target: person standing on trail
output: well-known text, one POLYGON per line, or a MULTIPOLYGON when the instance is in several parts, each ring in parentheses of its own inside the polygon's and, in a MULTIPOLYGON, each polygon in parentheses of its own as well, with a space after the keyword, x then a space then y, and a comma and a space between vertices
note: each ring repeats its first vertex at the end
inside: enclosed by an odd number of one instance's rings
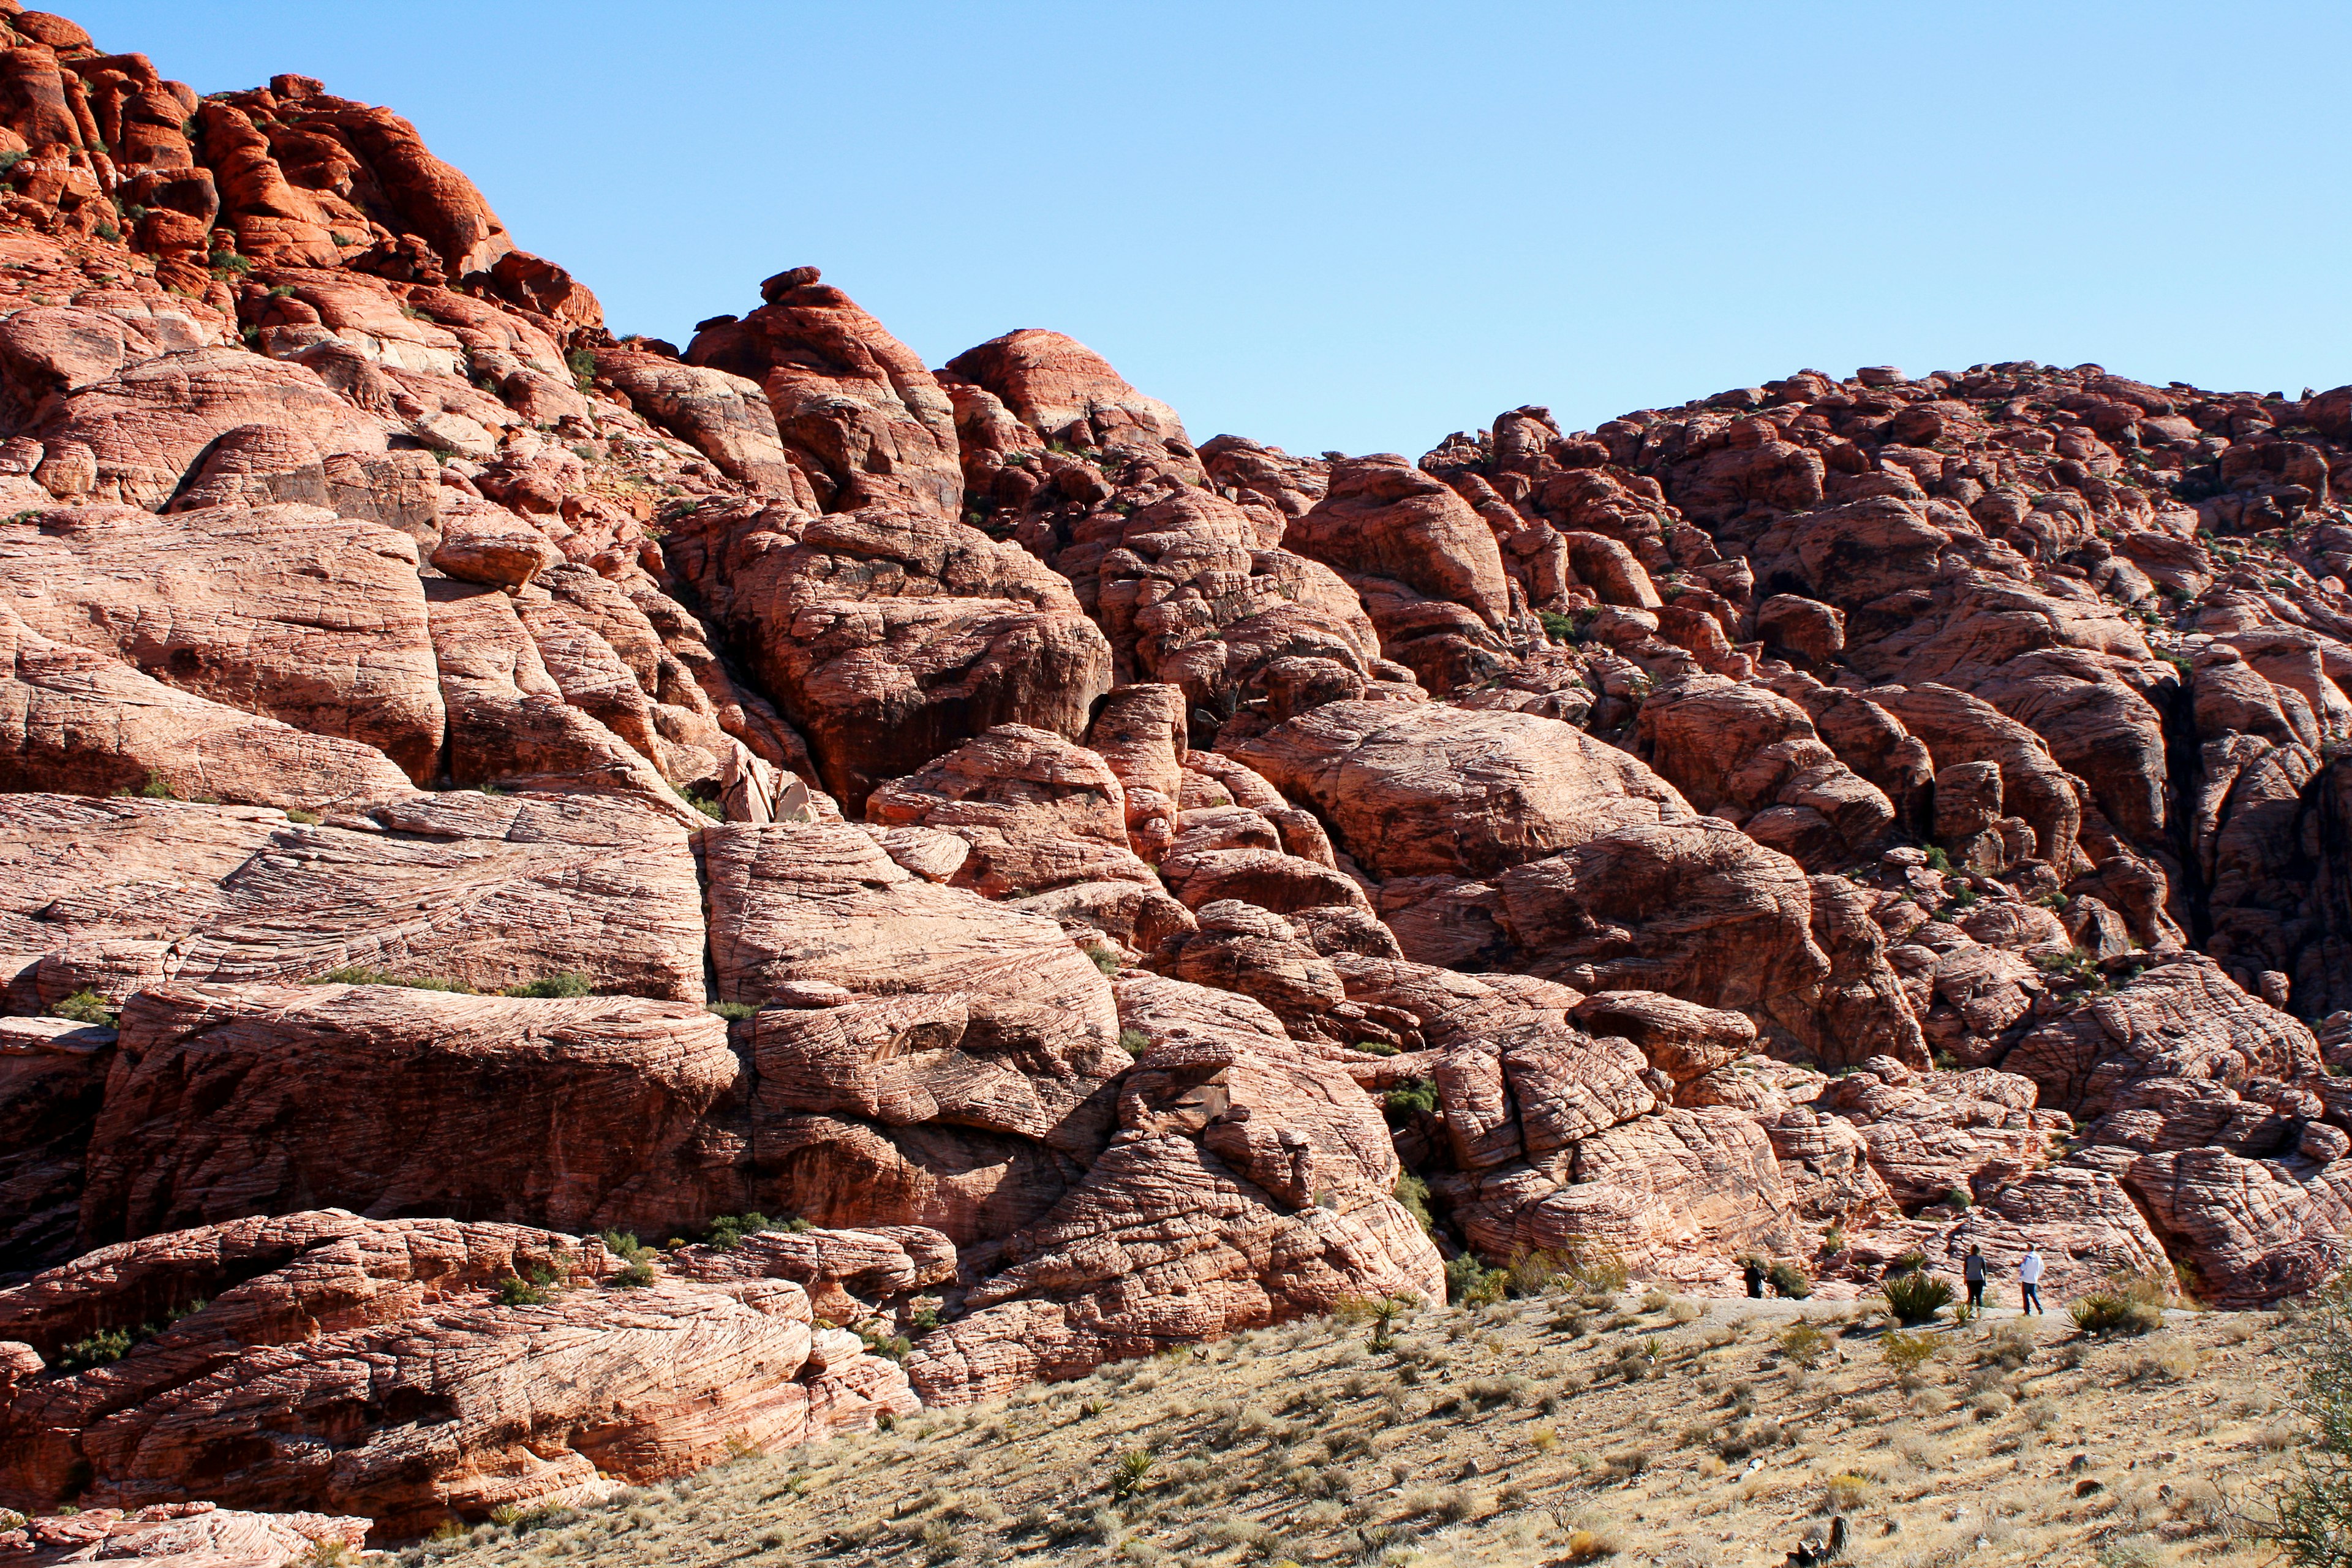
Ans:
POLYGON ((1972 1310, 1982 1311, 1986 1279, 1986 1263, 1978 1246, 1971 1244, 1963 1264, 1963 1276, 1967 1289, 1968 1304, 1972 1310))
POLYGON ((2042 1275, 2043 1264, 2038 1250, 2030 1246, 2018 1265, 2018 1276, 2021 1290, 2021 1311, 2042 1314, 2043 1310, 2039 1294, 2038 1286, 2042 1275))
POLYGON ((1744 1273, 1747 1294, 1751 1299, 1762 1299, 1765 1270, 1760 1259, 1751 1257, 1745 1261, 1744 1273))

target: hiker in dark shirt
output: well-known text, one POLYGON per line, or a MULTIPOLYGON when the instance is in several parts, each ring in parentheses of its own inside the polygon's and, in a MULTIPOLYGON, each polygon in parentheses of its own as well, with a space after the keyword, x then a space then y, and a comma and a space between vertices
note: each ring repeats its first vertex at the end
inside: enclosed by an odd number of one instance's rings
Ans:
POLYGON ((1745 1263, 1744 1272, 1747 1293, 1749 1298, 1761 1299, 1764 1294, 1763 1287, 1765 1277, 1765 1270, 1759 1259, 1750 1257, 1745 1263))
POLYGON ((1975 1310, 1982 1310, 1986 1278, 1986 1263, 1978 1246, 1971 1245, 1963 1265, 1963 1276, 1967 1289, 1969 1306, 1975 1310))

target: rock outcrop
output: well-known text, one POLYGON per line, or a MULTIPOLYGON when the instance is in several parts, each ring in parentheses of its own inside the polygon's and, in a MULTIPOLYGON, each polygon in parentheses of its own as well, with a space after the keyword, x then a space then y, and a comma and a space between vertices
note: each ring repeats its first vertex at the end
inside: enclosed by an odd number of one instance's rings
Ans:
POLYGON ((790 1445, 916 1407, 898 1368, 865 1352, 853 1334, 814 1325, 805 1291, 774 1278, 720 1286, 667 1277, 628 1289, 601 1243, 522 1227, 428 1219, 367 1221, 331 1208, 171 1233, 102 1249, 0 1293, 0 1333, 46 1370, 16 1384, 0 1410, 0 1501, 38 1510, 77 1494, 92 1506, 142 1508, 196 1490, 232 1507, 294 1509, 315 1503, 362 1515, 394 1538, 508 1502, 593 1494, 606 1477, 650 1482, 723 1458, 728 1441, 790 1445), (159 1317, 168 1324, 112 1359, 93 1362, 75 1347, 110 1331, 146 1333, 159 1317))

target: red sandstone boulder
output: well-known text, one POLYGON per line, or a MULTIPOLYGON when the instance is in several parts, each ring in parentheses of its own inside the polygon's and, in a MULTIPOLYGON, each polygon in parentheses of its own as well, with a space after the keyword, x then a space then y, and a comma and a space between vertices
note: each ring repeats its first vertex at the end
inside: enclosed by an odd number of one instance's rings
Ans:
POLYGON ((1189 452, 1184 429, 1174 409, 1133 389, 1101 356, 1062 333, 1024 328, 992 340, 950 359, 947 369, 993 395, 1023 424, 1048 437, 1096 447, 1145 443, 1164 450, 1189 452))
POLYGON ((897 1367, 863 1353, 853 1335, 814 1328, 806 1292, 781 1279, 716 1286, 667 1278, 642 1289, 615 1289, 602 1243, 524 1228, 432 1219, 367 1221, 329 1210, 174 1233, 103 1249, 0 1294, 0 1333, 54 1358, 73 1340, 174 1310, 184 1314, 115 1363, 33 1379, 0 1412, 0 1499, 37 1508, 76 1490, 92 1505, 137 1507, 202 1493, 232 1505, 358 1512, 393 1538, 508 1504, 587 1495, 603 1476, 650 1482, 721 1458, 730 1436, 770 1446, 806 1441, 916 1406, 897 1367), (531 1304, 500 1305, 501 1280, 543 1277, 531 1304))
POLYGON ((1685 818, 1690 810, 1678 793, 1640 763, 1565 724, 1528 715, 1427 705, 1346 702, 1325 705, 1230 750, 1288 796, 1311 805, 1332 828, 1339 847, 1375 877, 1488 875, 1624 826, 1685 818))
POLYGON ((411 793, 409 779, 382 752, 352 741, 314 734, 174 689, 105 655, 52 641, 28 627, 13 611, 0 605, 0 789, 71 789, 97 795, 161 785, 174 795, 247 804, 313 809, 337 804, 364 805, 411 793))
POLYGON ((0 564, 16 586, 11 607, 33 632, 125 662, 168 686, 310 731, 373 745, 417 779, 433 776, 445 721, 413 543, 395 532, 306 506, 210 509, 158 516, 115 507, 58 508, 0 528, 0 564))
POLYGON ((952 406, 947 395, 916 356, 838 289, 819 283, 815 268, 802 268, 770 279, 761 288, 766 304, 742 320, 719 319, 700 329, 685 356, 690 365, 709 367, 761 384, 789 455, 827 511, 848 511, 879 500, 942 519, 961 518, 961 478, 952 406))
POLYGON ((100 1105, 113 1053, 113 1031, 56 1017, 0 1018, 0 1122, 11 1130, 0 1156, 0 1278, 25 1272, 70 1255, 88 1140, 100 1105))
POLYGON ((236 983, 320 976, 352 965, 493 989, 575 973, 600 989, 687 1000, 702 994, 702 929, 694 862, 682 828, 617 799, 457 795, 419 796, 331 825, 297 825, 275 809, 28 795, 1 795, 0 952, 14 954, 9 1009, 32 1013, 88 987, 117 1000, 164 981, 236 983))
POLYGON ((750 1206, 717 1116, 740 1091, 724 1023, 693 1004, 619 998, 531 1000, 453 995, 390 985, 164 985, 135 995, 125 1009, 118 1068, 91 1140, 80 1229, 84 1247, 314 1203, 383 1216, 425 1212, 467 1219, 527 1220, 572 1231, 619 1228, 661 1237, 750 1206))
POLYGON ((1448 486, 1399 458, 1385 456, 1337 463, 1326 496, 1307 514, 1291 521, 1282 540, 1286 547, 1339 570, 1367 600, 1388 655, 1414 668, 1423 684, 1443 691, 1466 684, 1503 665, 1511 635, 1511 599, 1493 531, 1448 486), (1436 613, 1458 605, 1455 616, 1436 613))
POLYGON ((1586 991, 1651 989, 1716 1008, 1743 1008, 1826 979, 1831 963, 1810 937, 1811 897, 1801 867, 1716 819, 1702 817, 1622 828, 1592 837, 1565 853, 1514 868, 1497 879, 1501 920, 1530 972, 1586 991))
POLYGON ((129 1558, 160 1568, 279 1568, 339 1549, 355 1552, 362 1548, 373 1521, 359 1517, 224 1510, 208 1501, 158 1503, 136 1510, 90 1509, 31 1519, 16 1530, 0 1532, 0 1552, 20 1568, 51 1568, 58 1563, 129 1558))
POLYGON ((1120 880, 1151 883, 1153 875, 1127 846, 1127 808, 1121 782, 1104 758, 1050 732, 1014 724, 994 728, 907 777, 887 784, 866 797, 867 820, 886 826, 922 826, 954 834, 971 847, 950 884, 974 889, 990 898, 1018 897, 1074 883, 1120 880))
POLYGON ((1274 1016, 1238 997, 1154 977, 1120 984, 1120 1021, 1153 1040, 1119 1089, 1119 1134, 1053 1211, 1003 1243, 1003 1269, 966 1295, 967 1314, 920 1341, 908 1362, 908 1376, 928 1404, 967 1404, 1034 1378, 1074 1376, 1101 1363, 1329 1308, 1342 1297, 1408 1292, 1433 1300, 1444 1289, 1438 1253, 1391 1196, 1396 1160, 1377 1109, 1345 1073, 1289 1044, 1274 1016))
POLYGON ((1894 809, 1882 791, 1847 767, 1818 736, 1811 721, 1796 703, 1760 686, 1734 683, 1718 677, 1699 674, 1667 686, 1643 702, 1637 732, 1639 753, 1697 810, 1735 822, 1751 836, 1816 870, 1828 870, 1874 848, 1894 820, 1894 809))

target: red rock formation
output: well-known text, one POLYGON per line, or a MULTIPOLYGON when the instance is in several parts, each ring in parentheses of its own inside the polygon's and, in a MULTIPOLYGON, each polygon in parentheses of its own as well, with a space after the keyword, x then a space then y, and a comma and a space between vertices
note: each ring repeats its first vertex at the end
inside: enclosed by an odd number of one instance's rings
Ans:
MULTIPOLYGON (((606 333, 592 294, 509 237, 485 198, 398 119, 293 76, 205 100, 59 17, 1 9, 0 347, 0 1270, 133 1235, 13 1295, 5 1476, 47 1501, 75 1464, 125 1504, 177 1496, 365 1510, 383 1531, 701 1461, 730 1427, 801 1436, 911 1396, 811 1312, 917 1332, 916 1385, 949 1403, 1390 1289, 1435 1294, 1444 1248, 1612 1247, 1651 1277, 1719 1289, 1741 1250, 1796 1258, 1844 1294, 1903 1255, 2044 1250, 2053 1293, 2177 1263, 2227 1304, 2305 1289, 2352 1256, 2352 525, 2340 520, 2352 389, 2293 400, 2142 385, 2092 366, 1796 376, 1572 432, 1527 405, 1422 458, 1297 458, 1234 436, 1194 448, 1175 413, 1059 333, 1013 331, 932 370, 810 267, 768 279, 759 310, 705 321, 689 348, 606 333), (821 1226, 678 1248, 651 1290, 589 1289, 594 1247, 491 1223, 689 1234, 748 1210, 821 1226), (97 1329, 161 1321, 198 1293, 215 1302, 110 1366, 50 1373, 39 1358, 97 1329), (559 1244, 582 1285, 536 1307, 491 1306, 496 1259, 559 1244), (593 994, 550 999, 295 983, 348 969, 498 991, 577 973, 593 994), (123 1033, 27 1016, 90 990, 123 1033), (1390 1195, 1404 1167, 1429 1184, 1433 1239, 1390 1195), (299 1459, 329 1427, 348 1463, 321 1479, 299 1459), (417 1421, 467 1457, 408 1465, 417 1421), (266 1217, 330 1201, 385 1217, 266 1217), (221 1309, 268 1301, 268 1332, 221 1309)), ((284 1531, 220 1525, 268 1562, 284 1531)), ((142 1520, 121 1550, 180 1549, 142 1520)))
POLYGON ((522 1227, 428 1219, 371 1221, 328 1210, 182 1231, 105 1248, 0 1293, 0 1332, 47 1361, 90 1333, 176 1313, 167 1327, 116 1361, 34 1379, 0 1409, 0 1500, 38 1509, 76 1491, 92 1505, 138 1508, 198 1489, 230 1506, 355 1510, 394 1537, 495 1506, 587 1494, 606 1476, 647 1482, 707 1464, 726 1454, 729 1436, 763 1446, 803 1442, 916 1406, 897 1367, 865 1353, 853 1334, 814 1326, 807 1294, 789 1280, 765 1279, 722 1286, 665 1278, 637 1290, 619 1288, 601 1243, 522 1227), (501 1280, 541 1279, 520 1302, 501 1303, 501 1280), (369 1411, 402 1411, 391 1425, 369 1411))
POLYGON ((152 1504, 138 1510, 92 1509, 31 1519, 16 1529, 0 1531, 0 1560, 26 1568, 47 1568, 65 1562, 132 1558, 164 1568, 278 1568, 337 1548, 354 1552, 362 1547, 373 1521, 363 1518, 308 1513, 263 1513, 221 1509, 207 1501, 152 1504))

